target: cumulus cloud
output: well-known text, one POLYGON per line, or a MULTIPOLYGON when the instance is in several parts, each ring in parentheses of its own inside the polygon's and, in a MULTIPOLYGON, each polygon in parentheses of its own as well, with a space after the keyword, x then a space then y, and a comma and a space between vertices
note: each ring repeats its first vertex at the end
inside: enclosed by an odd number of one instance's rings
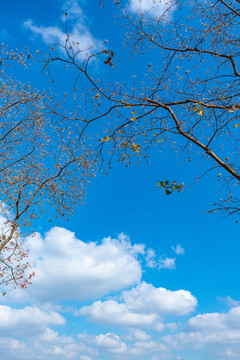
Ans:
POLYGON ((146 341, 151 339, 151 336, 141 329, 129 329, 129 334, 126 335, 126 339, 131 340, 142 341, 146 341))
POLYGON ((103 323, 125 326, 147 326, 154 325, 156 330, 161 331, 164 329, 164 325, 160 320, 159 316, 172 315, 182 316, 187 314, 194 310, 197 304, 196 298, 189 292, 184 290, 172 291, 162 288, 155 288, 153 285, 143 282, 136 287, 127 291, 123 291, 120 297, 123 301, 120 303, 114 300, 100 301, 96 301, 91 305, 82 307, 76 314, 87 316, 90 320, 103 323))
POLYGON ((150 339, 130 339, 134 342, 124 342, 122 338, 118 335, 114 333, 100 334, 95 336, 84 333, 78 335, 78 339, 90 345, 94 345, 99 351, 99 352, 106 351, 104 358, 111 359, 107 356, 107 352, 112 358, 120 359, 118 358, 126 359, 124 358, 133 359, 139 359, 139 356, 144 356, 144 359, 153 359, 152 354, 157 352, 157 354, 161 353, 161 359, 166 359, 169 357, 165 357, 163 353, 168 351, 166 345, 158 341, 154 341, 150 339))
POLYGON ((96 301, 91 305, 82 307, 77 314, 86 316, 90 319, 97 322, 125 326, 146 326, 150 325, 157 319, 157 315, 152 313, 144 314, 132 312, 125 304, 119 304, 118 302, 111 300, 105 301, 96 301))
MULTIPOLYGON (((26 239, 26 245, 29 250, 29 261, 32 266, 31 272, 33 271, 37 274, 32 280, 32 285, 26 290, 19 289, 9 294, 0 301, 6 305, 7 301, 18 302, 34 301, 41 302, 47 302, 69 300, 79 300, 96 299, 113 291, 117 292, 135 285, 139 283, 142 275, 141 261, 144 257, 148 263, 157 256, 154 251, 150 249, 146 249, 143 244, 131 244, 130 240, 125 234, 121 234, 115 239, 108 237, 98 243, 94 242, 87 243, 76 238, 74 233, 63 228, 58 227, 54 227, 42 237, 38 232, 26 239)), ((152 267, 166 268, 170 269, 175 266, 175 260, 170 258, 164 258, 160 257, 160 263, 152 267)))
POLYGON ((29 350, 26 344, 22 341, 17 340, 12 338, 2 337, 0 340, 1 358, 5 360, 21 359, 25 360, 27 356, 24 356, 24 354, 28 354, 28 350, 29 350))
POLYGON ((49 325, 65 325, 65 319, 59 314, 55 312, 47 312, 42 310, 37 307, 28 306, 22 309, 15 309, 8 306, 0 306, 0 333, 4 334, 4 335, 8 334, 20 336, 42 330, 44 328, 49 325))
MULTIPOLYGON (((150 249, 147 249, 145 257, 146 262, 146 266, 152 268, 157 268, 158 270, 165 269, 176 269, 176 263, 175 265, 176 258, 172 258, 165 256, 159 256, 161 257, 157 258, 155 251, 149 248, 150 249)), ((178 249, 178 251, 183 251, 185 250, 181 248, 181 250, 178 249)))
POLYGON ((159 271, 161 269, 175 269, 176 267, 176 266, 175 262, 176 258, 160 257, 158 264, 159 271))
POLYGON ((139 312, 152 312, 156 313, 160 315, 175 315, 182 316, 194 311, 197 304, 197 300, 189 291, 183 290, 172 291, 161 287, 157 288, 150 284, 143 282, 137 286, 130 290, 122 292, 122 297, 125 303, 129 308, 139 312))
MULTIPOLYGON (((143 244, 132 244, 126 235, 121 234, 115 239, 108 237, 97 243, 89 242, 84 242, 76 238, 74 233, 63 228, 55 227, 42 236, 38 233, 26 239, 26 245, 29 249, 29 260, 36 274, 32 284, 25 292, 21 290, 25 296, 24 301, 33 301, 40 306, 26 306, 21 309, 12 308, 5 305, 0 306, 0 333, 3 337, 0 342, 1 353, 4 360, 15 360, 52 359, 91 360, 101 358, 117 359, 127 357, 131 359, 143 358, 147 360, 158 359, 159 352, 162 359, 167 359, 170 354, 168 349, 172 347, 164 337, 163 342, 159 336, 159 332, 175 331, 177 327, 175 323, 164 324, 163 320, 164 316, 180 316, 188 314, 195 309, 197 302, 196 298, 188 291, 182 290, 173 291, 151 285, 141 281, 142 272, 141 265, 141 259, 158 259, 153 250, 147 250, 143 244), (92 335, 80 334, 77 339, 59 334, 50 327, 55 326, 61 326, 61 333, 66 321, 72 314, 84 316, 95 322, 102 323, 105 327, 114 325, 124 328, 128 335, 123 336, 112 332, 110 327, 107 332, 92 335), (100 299, 87 306, 82 306, 77 312, 74 303, 64 306, 61 301, 68 300, 87 300, 100 299), (108 293, 112 294, 110 299, 105 297, 108 293), (158 339, 153 339, 157 332, 158 339), (28 339, 20 342, 19 338, 28 339), (59 314, 64 312, 64 317, 59 314)), ((193 323, 189 322, 186 332, 197 332, 193 327, 193 323)), ((16 296, 17 292, 12 292, 12 297, 16 296)), ((6 295, 1 301, 7 301, 6 295)), ((78 325, 82 326, 80 318, 78 325)))
POLYGON ((138 245, 132 245, 122 234, 119 239, 105 238, 98 244, 94 242, 87 243, 77 239, 74 233, 63 228, 54 227, 42 238, 39 233, 27 238, 27 245, 29 249, 29 260, 36 275, 27 291, 32 298, 47 302, 51 301, 69 299, 83 300, 96 298, 113 291, 118 291, 131 286, 139 282, 141 278, 142 272, 137 256, 142 251, 142 247, 138 245))
POLYGON ((172 0, 130 0, 129 4, 130 8, 131 11, 136 12, 147 13, 155 16, 161 18, 165 19, 170 17, 172 12, 175 8, 174 3, 172 0))
POLYGON ((112 332, 102 333, 95 335, 91 335, 86 332, 79 334, 76 340, 71 337, 64 336, 60 336, 53 330, 47 329, 44 334, 31 337, 31 341, 25 343, 12 339, 0 339, 1 355, 5 360, 31 360, 35 359, 44 360, 52 360, 56 359, 61 360, 84 360, 107 359, 123 359, 127 358, 132 360, 142 358, 152 360, 155 353, 157 354, 161 353, 161 360, 168 359, 168 350, 166 345, 158 341, 154 341, 147 337, 137 335, 132 340, 128 341, 122 336, 112 332))
POLYGON ((33 360, 37 359, 42 360, 64 360, 68 359, 73 360, 89 360, 98 359, 98 354, 97 350, 90 347, 84 342, 79 339, 77 342, 74 338, 62 335, 61 337, 57 332, 47 328, 42 334, 32 334, 29 340, 31 341, 20 341, 9 338, 0 338, 1 358, 5 360, 33 360))
POLYGON ((234 358, 238 359, 240 350, 240 307, 236 307, 225 313, 215 313, 203 314, 192 317, 187 323, 184 331, 171 335, 159 337, 159 335, 154 338, 154 333, 148 334, 141 329, 129 329, 127 334, 120 335, 112 332, 102 333, 91 335, 85 332, 78 335, 76 340, 70 337, 60 336, 54 331, 48 328, 41 334, 33 335, 29 343, 8 338, 4 338, 0 339, 1 354, 5 360, 22 359, 20 360, 46 359, 51 360, 56 359, 63 360, 67 359, 78 360, 91 360, 100 358, 109 359, 117 359, 121 358, 136 359, 143 358, 147 360, 168 359, 173 358, 175 353, 176 359, 181 359, 178 350, 186 350, 186 356, 194 357, 193 349, 195 349, 201 358, 208 358, 208 352, 214 353, 214 359, 221 359, 234 358))
POLYGON ((235 307, 226 313, 210 313, 200 314, 190 319, 187 324, 184 332, 164 337, 164 341, 173 348, 206 348, 206 346, 221 345, 237 345, 240 349, 239 345, 240 339, 240 307, 235 307))
POLYGON ((187 328, 190 331, 199 331, 199 330, 208 332, 214 330, 214 331, 231 330, 235 329, 240 331, 240 306, 231 309, 226 313, 212 313, 200 314, 192 318, 188 321, 187 328))
MULTIPOLYGON (((135 355, 141 355, 145 354, 145 356, 150 353, 159 353, 166 352, 167 350, 166 346, 158 341, 148 340, 150 341, 141 341, 134 343, 133 347, 131 348, 130 352, 135 355)), ((150 358, 151 360, 155 360, 159 359, 158 355, 152 355, 154 356, 150 358)), ((161 353, 161 360, 166 359, 161 353)), ((167 358, 171 358, 171 356, 167 358)))
POLYGON ((118 335, 110 333, 106 334, 101 334, 96 336, 95 341, 96 345, 99 346, 108 348, 112 352, 121 353, 125 351, 126 349, 126 344, 120 340, 120 338, 118 335))
POLYGON ((171 247, 174 252, 178 255, 182 254, 180 255, 183 255, 185 252, 184 247, 183 249, 179 243, 176 247, 173 246, 171 247))
POLYGON ((145 261, 146 259, 146 265, 151 268, 153 268, 157 267, 156 255, 155 251, 151 249, 148 249, 147 251, 145 261))
POLYGON ((101 334, 94 336, 92 336, 86 333, 84 333, 78 335, 78 339, 85 342, 89 344, 94 344, 97 348, 104 349, 108 350, 111 353, 123 353, 125 352, 127 348, 126 344, 122 341, 118 335, 114 333, 101 334))

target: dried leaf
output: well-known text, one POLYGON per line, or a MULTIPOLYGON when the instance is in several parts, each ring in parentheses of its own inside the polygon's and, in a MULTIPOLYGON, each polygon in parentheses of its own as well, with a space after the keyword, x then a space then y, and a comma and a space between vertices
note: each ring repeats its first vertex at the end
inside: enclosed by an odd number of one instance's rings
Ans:
POLYGON ((98 93, 92 98, 94 99, 98 99, 100 96, 100 94, 98 93))

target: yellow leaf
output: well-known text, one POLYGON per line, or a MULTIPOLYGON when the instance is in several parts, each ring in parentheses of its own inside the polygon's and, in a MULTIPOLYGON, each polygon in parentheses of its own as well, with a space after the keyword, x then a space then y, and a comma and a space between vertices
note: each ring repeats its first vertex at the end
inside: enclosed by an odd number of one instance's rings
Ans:
POLYGON ((203 110, 200 110, 197 115, 199 115, 203 116, 204 112, 203 110))
POLYGON ((227 157, 224 159, 227 161, 229 161, 229 158, 227 157))
POLYGON ((221 176, 221 173, 220 173, 216 176, 219 177, 221 176))
POLYGON ((157 140, 157 143, 164 142, 162 141, 164 140, 161 139, 157 140))
POLYGON ((139 144, 137 144, 133 143, 131 146, 132 151, 137 152, 139 152, 140 147, 141 148, 139 144))
POLYGON ((124 154, 121 160, 122 161, 126 160, 125 159, 128 155, 129 154, 124 154))
POLYGON ((94 99, 98 99, 100 96, 98 92, 93 98, 94 99))
POLYGON ((127 142, 123 142, 122 145, 123 147, 127 147, 127 142))
POLYGON ((135 121, 137 119, 135 118, 131 118, 131 121, 135 121))
POLYGON ((131 114, 135 114, 136 112, 137 111, 132 111, 131 114))
POLYGON ((105 142, 110 140, 111 139, 107 136, 106 135, 103 141, 105 141, 105 142))
POLYGON ((236 129, 239 125, 240 127, 240 124, 235 124, 234 128, 235 127, 236 129))

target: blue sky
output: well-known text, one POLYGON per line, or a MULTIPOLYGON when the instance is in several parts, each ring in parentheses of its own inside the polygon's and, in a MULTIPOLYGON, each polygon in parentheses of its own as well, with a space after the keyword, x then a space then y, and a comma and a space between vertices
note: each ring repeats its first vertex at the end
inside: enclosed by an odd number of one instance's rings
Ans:
MULTIPOLYGON (((182 193, 168 196, 156 185, 159 180, 175 180, 190 185, 207 167, 196 155, 190 162, 184 160, 179 167, 179 155, 169 148, 163 147, 152 152, 149 165, 142 160, 139 165, 126 166, 116 161, 107 175, 99 173, 88 186, 85 204, 77 207, 70 221, 63 220, 60 224, 49 222, 46 216, 34 223, 36 236, 26 238, 29 251, 29 259, 36 273, 33 283, 26 291, 15 290, 0 299, 0 351, 4 360, 20 359, 29 360, 44 359, 101 360, 124 359, 163 360, 168 359, 185 360, 238 358, 240 349, 240 290, 238 284, 239 272, 239 225, 230 218, 223 218, 218 214, 206 214, 217 197, 216 193, 220 186, 215 172, 210 173, 195 184, 186 188, 182 193)), ((109 0, 103 10, 96 1, 77 1, 44 0, 40 2, 12 0, 1 4, 0 34, 3 42, 11 48, 21 49, 26 46, 32 51, 48 49, 54 39, 60 40, 64 38, 63 14, 67 9, 71 23, 71 31, 85 43, 94 43, 97 48, 108 38, 110 47, 123 58, 129 55, 122 45, 124 33, 119 24, 114 23, 116 8, 109 0)), ((53 86, 47 77, 41 74, 39 64, 33 64, 28 71, 16 73, 16 77, 28 81, 40 89, 52 87, 54 92, 61 94, 72 87, 72 79, 63 76, 58 67, 54 70, 57 81, 53 86)), ((119 64, 118 73, 115 69, 112 77, 129 77, 132 60, 119 64)), ((141 62, 134 64, 136 71, 145 63, 144 55, 141 62)), ((108 80, 111 73, 103 68, 102 73, 108 80)), ((129 4, 135 12, 136 0, 130 0, 129 4)), ((144 0, 143 5, 148 7, 150 0, 144 0)), ((100 71, 97 67, 92 71, 100 71)))

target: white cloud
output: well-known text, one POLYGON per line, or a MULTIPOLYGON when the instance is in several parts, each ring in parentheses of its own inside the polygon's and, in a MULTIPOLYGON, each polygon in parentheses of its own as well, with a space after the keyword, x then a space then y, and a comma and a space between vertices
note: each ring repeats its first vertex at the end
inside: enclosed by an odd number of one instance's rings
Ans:
POLYGON ((39 332, 43 328, 49 325, 65 325, 65 319, 59 314, 55 312, 47 312, 42 310, 37 307, 28 306, 22 309, 14 309, 8 306, 0 306, 0 333, 4 334, 4 335, 8 334, 20 336, 27 334, 31 334, 36 331, 39 332))
POLYGON ((146 351, 156 352, 155 351, 159 352, 164 351, 166 351, 166 347, 164 345, 154 341, 150 340, 151 341, 144 341, 136 342, 134 345, 133 352, 137 353, 136 352, 137 347, 138 349, 142 351, 138 351, 138 353, 142 353, 144 349, 144 353, 146 351))
MULTIPOLYGON (((67 19, 71 21, 69 21, 68 35, 70 36, 71 46, 68 40, 68 48, 75 48, 75 50, 80 50, 79 56, 85 59, 86 53, 91 53, 96 50, 102 48, 103 44, 101 40, 96 39, 92 34, 87 24, 89 21, 84 15, 82 10, 79 6, 78 2, 70 0, 63 4, 63 9, 64 13, 67 13, 67 19)), ((58 26, 41 26, 35 25, 31 19, 29 19, 23 23, 24 28, 31 31, 34 35, 42 37, 43 42, 49 45, 53 45, 58 43, 64 46, 68 37, 66 33, 65 26, 62 22, 60 27, 58 26)), ((65 21, 65 15, 61 19, 65 21)), ((64 49, 60 47, 60 51, 64 49)))
POLYGON ((226 297, 222 298, 223 297, 218 297, 218 300, 221 301, 225 302, 229 307, 233 307, 240 306, 240 301, 238 300, 232 299, 228 294, 226 297))
POLYGON ((66 40, 67 36, 62 30, 57 27, 51 26, 46 27, 42 26, 37 26, 33 24, 32 20, 28 20, 24 22, 24 27, 29 30, 31 30, 34 34, 42 36, 42 40, 47 44, 52 44, 57 41, 64 44, 66 40))
MULTIPOLYGON (((165 269, 176 269, 176 263, 175 265, 176 258, 170 258, 166 256, 160 256, 157 260, 157 257, 155 251, 149 248, 150 249, 147 249, 145 256, 146 266, 152 268, 157 268, 158 270, 165 269)), ((176 250, 173 246, 172 248, 176 253, 177 254, 182 254, 184 253, 184 249, 179 245, 177 245, 176 250)))
POLYGON ((209 346, 217 345, 218 346, 235 345, 240 349, 240 307, 234 307, 226 313, 207 313, 193 317, 187 323, 185 331, 177 334, 166 336, 162 339, 173 348, 196 348, 194 349, 202 348, 209 349, 209 346))
POLYGON ((145 261, 146 259, 146 265, 151 268, 153 268, 157 267, 156 254, 154 250, 150 249, 147 250, 145 261))
POLYGON ((185 330, 177 334, 167 336, 157 337, 151 332, 151 336, 139 328, 128 330, 127 335, 121 335, 111 332, 90 335, 85 332, 78 335, 77 341, 70 337, 60 336, 54 331, 47 328, 40 334, 31 334, 30 341, 25 343, 21 341, 7 338, 0 339, 1 356, 6 360, 21 359, 21 360, 46 359, 51 360, 55 359, 62 360, 69 359, 73 360, 114 359, 123 359, 127 358, 132 360, 137 359, 155 360, 172 359, 172 358, 181 359, 179 352, 180 349, 186 351, 186 356, 194 357, 193 349, 203 359, 208 358, 211 352, 212 358, 217 359, 239 358, 240 348, 240 307, 236 307, 225 313, 213 313, 198 315, 190 319, 187 323, 185 330))
MULTIPOLYGON (((176 263, 175 265, 176 258, 172 258, 161 256, 160 255, 159 259, 155 258, 157 257, 155 251, 149 248, 146 252, 145 261, 146 259, 146 266, 150 267, 151 268, 158 268, 158 270, 165 269, 176 269, 176 263)), ((178 251, 183 251, 185 250, 181 248, 181 250, 178 249, 178 251)))
POLYGON ((133 359, 140 359, 159 360, 173 359, 172 355, 169 351, 166 345, 158 341, 150 340, 146 340, 148 341, 137 341, 131 345, 128 350, 128 353, 131 354, 133 359))
POLYGON ((70 20, 79 20, 83 18, 84 16, 83 12, 79 5, 77 1, 72 0, 68 0, 62 5, 62 9, 65 14, 67 11, 67 19, 70 20))
MULTIPOLYGON (((90 345, 94 345, 98 350, 100 354, 103 351, 107 352, 111 357, 106 356, 106 352, 104 358, 110 359, 114 358, 119 359, 119 358, 124 359, 139 359, 139 356, 144 356, 144 359, 150 359, 149 355, 150 356, 154 353, 161 353, 161 359, 166 359, 166 357, 162 356, 164 352, 168 351, 166 345, 161 343, 158 341, 153 341, 149 339, 143 339, 138 341, 132 342, 124 342, 119 335, 113 333, 101 334, 94 336, 95 335, 90 335, 85 332, 78 335, 78 339, 90 345)), ((134 341, 135 339, 129 339, 134 341)))
POLYGON ((29 350, 27 346, 24 342, 18 340, 5 337, 0 338, 0 339, 1 359, 8 360, 21 359, 26 360, 27 358, 29 359, 28 355, 28 350, 29 350))
MULTIPOLYGON (((101 41, 95 39, 88 29, 84 25, 77 23, 73 28, 70 34, 71 42, 75 42, 75 43, 79 49, 83 50, 82 57, 85 57, 86 52, 91 53, 93 49, 99 49, 102 45, 101 41)), ((46 44, 53 45, 60 42, 61 45, 65 45, 67 39, 67 35, 65 31, 58 27, 54 26, 38 26, 33 24, 32 20, 28 20, 23 23, 25 28, 32 31, 36 35, 41 35, 42 39, 46 44)))
POLYGON ((33 354, 31 360, 39 359, 44 360, 58 359, 64 360, 68 359, 75 360, 90 360, 98 358, 98 353, 96 349, 90 348, 87 344, 82 341, 76 341, 74 338, 63 335, 61 336, 57 333, 49 329, 47 329, 43 335, 34 338, 30 346, 33 354))
POLYGON ((172 291, 161 287, 157 288, 150 284, 143 282, 136 287, 130 290, 122 292, 122 297, 125 303, 129 309, 140 312, 152 312, 156 313, 160 315, 173 315, 182 316, 194 311, 197 304, 197 300, 189 291, 183 290, 172 291))
POLYGON ((91 320, 101 323, 125 326, 147 326, 154 325, 155 330, 160 331, 164 330, 164 325, 160 320, 159 316, 168 315, 173 315, 182 316, 187 314, 194 310, 197 304, 196 298, 189 292, 184 290, 172 291, 161 288, 155 288, 153 285, 143 282, 137 286, 137 287, 127 291, 123 291, 120 297, 123 301, 121 304, 114 300, 100 301, 96 301, 91 305, 82 307, 76 314, 86 316, 91 320))
MULTIPOLYGON (((98 351, 89 347, 85 342, 63 335, 61 336, 56 332, 48 328, 44 329, 41 333, 32 333, 30 327, 28 339, 26 342, 8 338, 0 338, 1 359, 8 360, 19 360, 17 359, 25 360, 46 360, 64 360, 68 359, 73 360, 92 360, 98 359, 98 351)), ((21 324, 19 324, 20 328, 21 324)))
POLYGON ((170 17, 172 12, 175 8, 174 3, 172 0, 130 0, 129 4, 130 6, 130 10, 134 12, 148 13, 157 17, 165 19, 170 17))
POLYGON ((136 313, 128 309, 128 307, 124 304, 119 304, 118 302, 111 300, 105 301, 96 301, 91 305, 82 307, 78 312, 79 315, 83 315, 94 321, 107 324, 112 324, 124 326, 149 326, 157 319, 157 315, 152 313, 144 314, 136 313))
POLYGON ((178 327, 180 325, 175 322, 170 322, 172 323, 168 323, 165 325, 166 329, 170 330, 172 332, 176 330, 178 327))
POLYGON ((190 331, 199 331, 199 330, 208 332, 214 330, 218 331, 223 330, 230 330, 228 331, 235 329, 240 330, 240 307, 235 307, 231 309, 226 313, 208 313, 191 318, 188 322, 187 327, 190 331))
POLYGON ((112 352, 117 353, 121 353, 125 352, 127 347, 125 343, 121 341, 120 337, 118 335, 111 333, 107 333, 109 334, 101 334, 96 336, 95 338, 95 342, 98 347, 103 347, 107 348, 112 352))
POLYGON ((151 336, 144 331, 140 329, 129 329, 130 334, 126 335, 126 339, 131 340, 141 341, 145 341, 150 340, 151 336))
POLYGON ((73 233, 63 228, 54 227, 48 232, 44 238, 37 234, 28 238, 27 243, 29 250, 29 260, 37 276, 32 280, 32 284, 27 290, 27 294, 32 298, 47 302, 52 301, 68 299, 74 299, 78 300, 89 299, 93 299, 113 291, 118 291, 133 285, 139 282, 141 278, 142 272, 140 264, 137 258, 138 253, 142 251, 142 247, 138 245, 131 245, 129 241, 122 234, 119 239, 105 238, 99 243, 88 243, 78 240, 73 233))
POLYGON ((159 359, 158 354, 153 357, 153 354, 157 354, 161 353, 161 360, 170 359, 171 356, 166 345, 158 341, 154 341, 150 339, 133 339, 133 343, 122 339, 121 335, 112 332, 106 333, 101 333, 97 335, 90 335, 85 332, 78 335, 76 340, 70 337, 60 336, 48 328, 45 334, 31 337, 30 341, 25 343, 17 340, 6 338, 0 339, 1 355, 4 360, 33 360, 37 359, 42 360, 64 360, 68 359, 73 360, 118 359, 123 359, 127 358, 132 360, 141 358, 148 359, 159 359))
MULTIPOLYGON (((131 244, 129 238, 124 234, 120 234, 117 239, 105 238, 99 243, 93 242, 89 243, 79 240, 75 237, 74 233, 63 228, 54 227, 42 237, 38 232, 26 239, 26 245, 29 250, 29 261, 32 266, 31 272, 35 272, 36 276, 32 280, 32 285, 28 287, 26 291, 18 289, 1 299, 1 303, 5 304, 9 301, 16 302, 24 302, 28 301, 47 302, 66 300, 77 300, 96 299, 112 291, 120 291, 135 285, 140 282, 142 274, 141 263, 141 259, 145 258, 147 263, 156 258, 155 252, 151 249, 145 250, 144 244, 131 244)), ((175 259, 160 257, 159 264, 155 261, 154 267, 158 266, 159 268, 172 269, 175 265, 175 259)))
POLYGON ((176 247, 173 246, 171 247, 174 252, 178 255, 182 254, 180 255, 183 255, 185 252, 184 247, 183 249, 179 243, 176 247))
POLYGON ((127 347, 126 343, 121 340, 120 336, 114 333, 101 334, 97 335, 90 335, 85 332, 83 333, 78 335, 78 339, 82 342, 89 344, 87 345, 92 345, 99 350, 107 351, 112 354, 122 354, 126 352, 127 348, 127 347))
POLYGON ((175 269, 176 267, 176 266, 175 262, 176 258, 160 257, 158 264, 158 268, 159 270, 162 269, 175 269))

